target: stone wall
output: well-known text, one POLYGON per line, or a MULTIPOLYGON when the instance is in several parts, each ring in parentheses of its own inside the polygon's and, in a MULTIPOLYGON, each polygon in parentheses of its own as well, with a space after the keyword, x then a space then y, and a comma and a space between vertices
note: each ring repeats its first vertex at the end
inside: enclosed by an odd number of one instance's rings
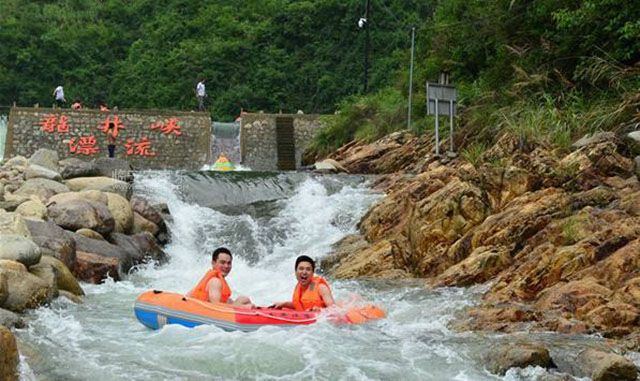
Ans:
POLYGON ((278 165, 276 134, 276 117, 292 117, 294 127, 296 168, 300 167, 303 153, 307 146, 313 138, 317 130, 323 126, 318 114, 267 114, 259 113, 255 114, 243 113, 241 123, 240 139, 242 164, 254 170, 273 171, 279 170, 278 165))
POLYGON ((5 148, 5 157, 20 155, 28 157, 39 148, 48 148, 56 150, 60 158, 76 157, 86 159, 108 156, 107 143, 107 133, 104 127, 110 122, 115 123, 117 132, 113 130, 109 133, 115 136, 115 157, 128 160, 137 169, 198 169, 210 159, 211 120, 207 113, 154 110, 126 110, 103 112, 96 110, 82 110, 39 108, 12 108, 10 113, 5 148))

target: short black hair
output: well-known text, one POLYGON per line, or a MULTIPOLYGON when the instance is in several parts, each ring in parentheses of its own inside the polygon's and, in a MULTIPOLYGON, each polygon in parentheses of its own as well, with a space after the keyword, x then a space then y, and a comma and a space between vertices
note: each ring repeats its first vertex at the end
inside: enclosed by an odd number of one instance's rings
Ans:
POLYGON ((230 251, 230 250, 224 247, 220 247, 216 249, 215 249, 213 253, 212 254, 212 261, 217 261, 219 254, 223 253, 226 254, 228 254, 232 259, 232 255, 230 251))
POLYGON ((306 262, 310 263, 312 267, 312 271, 315 271, 315 261, 310 257, 305 255, 301 255, 296 259, 295 264, 294 270, 297 270, 297 266, 298 266, 300 262, 306 262))

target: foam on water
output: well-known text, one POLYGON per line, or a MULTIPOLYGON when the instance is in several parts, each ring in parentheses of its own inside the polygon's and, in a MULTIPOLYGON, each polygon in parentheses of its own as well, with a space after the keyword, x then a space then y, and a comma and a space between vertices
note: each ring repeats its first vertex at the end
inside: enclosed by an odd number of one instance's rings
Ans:
MULTIPOLYGON (((290 197, 273 201, 276 213, 270 217, 224 213, 188 202, 177 173, 157 172, 136 177, 136 190, 154 201, 167 203, 172 215, 170 226, 173 241, 165 248, 171 260, 164 266, 145 265, 118 283, 110 280, 100 285, 82 284, 87 294, 84 304, 76 305, 59 298, 51 306, 30 312, 29 327, 18 332, 24 359, 21 369, 22 379, 107 380, 199 380, 222 379, 296 380, 303 379, 340 380, 492 380, 500 378, 489 374, 475 359, 483 347, 482 339, 475 335, 453 333, 447 327, 455 314, 477 302, 481 289, 445 289, 427 291, 421 282, 379 282, 333 281, 332 286, 336 299, 347 299, 356 294, 384 306, 388 312, 388 319, 364 326, 335 326, 326 322, 287 329, 268 327, 250 333, 226 332, 210 325, 189 329, 179 326, 167 326, 157 331, 151 331, 137 322, 131 309, 137 294, 152 288, 181 292, 187 292, 210 266, 210 252, 217 246, 228 246, 234 253, 233 270, 227 279, 235 295, 249 295, 257 305, 289 299, 294 286, 293 263, 296 256, 303 253, 320 258, 328 253, 332 244, 347 234, 355 232, 355 225, 371 204, 381 196, 371 192, 363 185, 342 184, 340 180, 309 177, 299 183, 290 197)), ((508 374, 504 380, 535 379, 534 376, 508 374)))

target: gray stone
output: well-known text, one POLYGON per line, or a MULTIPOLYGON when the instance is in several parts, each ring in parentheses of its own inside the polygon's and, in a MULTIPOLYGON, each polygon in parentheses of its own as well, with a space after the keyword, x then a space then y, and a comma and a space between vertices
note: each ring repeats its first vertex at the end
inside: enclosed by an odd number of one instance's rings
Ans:
POLYGON ((39 264, 29 267, 29 273, 36 276, 45 282, 49 288, 53 289, 53 298, 58 297, 58 285, 57 287, 58 279, 57 270, 51 266, 46 264, 39 264))
POLYGON ((5 235, 17 235, 29 238, 31 235, 24 218, 20 214, 13 212, 4 212, 0 211, 0 236, 5 235))
POLYGON ((47 207, 49 218, 60 226, 66 229, 75 231, 82 228, 86 228, 91 229, 103 235, 107 234, 113 231, 116 222, 106 206, 100 203, 84 200, 71 200, 66 202, 54 203, 50 203, 47 207))
POLYGON ((27 196, 36 195, 43 201, 45 201, 52 196, 56 194, 71 191, 65 185, 52 180, 42 178, 28 179, 15 193, 16 195, 27 196))
POLYGON ((25 328, 26 325, 23 319, 17 314, 8 310, 0 308, 0 325, 11 328, 25 328))
POLYGON ((617 139, 615 133, 608 131, 604 132, 597 132, 593 134, 588 134, 572 144, 572 147, 576 149, 591 145, 599 143, 612 141, 616 143, 617 139))
POLYGON ((5 185, 1 183, 0 183, 0 201, 4 201, 4 199, 5 185))
POLYGON ((593 349, 588 349, 581 352, 578 356, 579 371, 573 374, 582 377, 588 377, 595 381, 635 381, 638 375, 638 371, 634 363, 622 356, 614 353, 608 353, 593 349))
POLYGON ((134 219, 132 210, 129 202, 126 198, 114 193, 106 192, 107 200, 108 200, 107 205, 108 209, 113 216, 115 221, 115 226, 114 231, 120 233, 129 233, 132 229, 134 219))
POLYGON ((118 180, 128 182, 133 182, 133 169, 129 162, 125 160, 120 159, 102 158, 97 158, 94 162, 98 172, 99 176, 103 176, 112 178, 118 180))
POLYGON ((59 163, 62 168, 60 173, 63 179, 69 179, 79 177, 86 177, 97 176, 99 172, 93 161, 88 162, 75 158, 69 158, 60 161, 59 163))
POLYGON ((0 259, 11 260, 19 262, 28 267, 36 264, 40 261, 41 255, 41 249, 31 240, 19 235, 2 235, 0 238, 0 259))
POLYGON ((49 149, 41 148, 36 151, 29 159, 29 164, 33 164, 42 166, 54 171, 57 172, 59 171, 58 162, 59 160, 57 152, 49 149))
POLYGON ((47 210, 45 206, 39 201, 30 200, 21 204, 16 208, 16 212, 26 218, 45 220, 47 217, 47 210))
POLYGON ((32 237, 31 238, 40 248, 43 256, 51 256, 56 258, 63 262, 67 267, 73 271, 76 261, 76 250, 75 241, 65 233, 67 232, 52 221, 24 220, 32 237))
POLYGON ((539 366, 545 368, 551 368, 553 364, 548 350, 542 344, 526 343, 516 343, 500 347, 490 352, 487 356, 487 367, 492 373, 504 375, 509 368, 525 368, 529 366, 539 366))
POLYGON ((3 209, 8 212, 14 212, 17 208, 20 205, 25 202, 29 200, 28 198, 19 198, 15 199, 2 201, 0 201, 0 209, 3 209))
POLYGON ((8 294, 7 300, 3 303, 2 307, 11 311, 20 313, 28 309, 35 308, 52 300, 56 291, 44 281, 36 276, 25 271, 17 271, 2 268, 0 271, 7 276, 8 294))
POLYGON ((131 195, 132 188, 129 183, 108 177, 80 177, 71 179, 64 181, 71 191, 96 190, 106 192, 110 192, 118 194, 128 199, 131 195))
MULTIPOLYGON (((84 292, 74 276, 67 266, 62 261, 50 256, 42 256, 41 260, 38 266, 42 265, 45 266, 50 266, 56 273, 56 283, 58 290, 62 290, 70 292, 75 295, 84 295, 84 292)), ((33 267, 29 269, 32 271, 33 267)))
POLYGON ((151 261, 159 263, 165 263, 167 260, 167 254, 156 244, 155 239, 150 233, 142 233, 129 236, 118 233, 114 233, 110 235, 111 242, 116 245, 122 250, 129 254, 133 261, 133 265, 144 263, 151 261))
POLYGON ((77 261, 76 268, 74 272, 79 279, 95 283, 99 283, 107 275, 105 271, 114 271, 109 275, 118 281, 121 277, 121 274, 127 273, 134 264, 132 253, 126 251, 121 248, 106 241, 91 239, 75 233, 67 232, 67 235, 75 241, 77 261), (94 268, 94 265, 103 269, 99 271, 94 268))
POLYGON ((49 169, 45 167, 33 164, 26 168, 25 173, 25 179, 38 178, 43 178, 55 181, 59 181, 62 179, 60 174, 57 172, 49 169))
POLYGON ((23 156, 18 155, 8 160, 3 164, 2 168, 8 169, 11 168, 18 166, 25 167, 29 165, 29 160, 23 156))

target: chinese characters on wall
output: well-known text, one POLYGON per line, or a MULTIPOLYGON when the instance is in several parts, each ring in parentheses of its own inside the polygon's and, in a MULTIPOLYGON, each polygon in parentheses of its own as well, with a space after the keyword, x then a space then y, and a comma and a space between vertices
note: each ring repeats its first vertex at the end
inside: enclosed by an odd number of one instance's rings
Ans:
MULTIPOLYGON (((101 123, 96 128, 99 133, 104 134, 109 145, 121 145, 125 150, 126 156, 136 156, 153 157, 157 155, 152 146, 152 142, 148 136, 142 136, 138 138, 127 136, 128 129, 118 115, 107 115, 101 123)), ((68 138, 64 141, 68 144, 68 152, 75 155, 85 155, 89 156, 97 154, 101 150, 97 145, 97 140, 94 134, 68 138)), ((47 114, 39 121, 40 131, 49 134, 60 134, 64 135, 68 134, 74 128, 69 122, 69 118, 63 114, 59 116, 52 114, 47 114)), ((143 127, 151 134, 161 134, 167 136, 174 136, 177 140, 182 134, 180 122, 176 116, 162 121, 155 122, 143 127)))

